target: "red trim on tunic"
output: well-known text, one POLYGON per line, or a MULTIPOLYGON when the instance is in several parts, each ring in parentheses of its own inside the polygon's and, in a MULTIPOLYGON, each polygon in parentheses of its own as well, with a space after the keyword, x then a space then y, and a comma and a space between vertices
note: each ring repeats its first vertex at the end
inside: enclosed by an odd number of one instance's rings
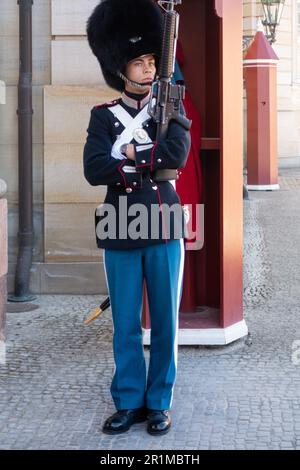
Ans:
POLYGON ((121 169, 124 165, 126 160, 124 159, 123 163, 122 161, 119 167, 118 166, 118 170, 122 177, 125 185, 125 189, 127 186, 127 182, 126 178, 124 174, 125 173, 121 171, 121 169))

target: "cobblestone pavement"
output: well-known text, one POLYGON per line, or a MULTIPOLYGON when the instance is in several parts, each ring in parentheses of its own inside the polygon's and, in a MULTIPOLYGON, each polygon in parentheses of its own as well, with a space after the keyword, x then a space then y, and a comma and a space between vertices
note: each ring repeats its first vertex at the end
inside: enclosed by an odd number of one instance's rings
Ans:
POLYGON ((178 371, 172 415, 173 425, 169 433, 161 437, 153 437, 146 433, 145 423, 134 425, 127 434, 112 437, 102 434, 101 426, 105 418, 115 410, 108 390, 114 368, 111 342, 112 336, 111 313, 107 311, 89 327, 83 327, 82 319, 100 300, 98 296, 44 295, 34 301, 40 307, 32 312, 8 313, 6 364, 0 365, 0 449, 185 449, 300 449, 300 356, 294 348, 300 340, 300 260, 299 252, 300 214, 299 206, 300 173, 284 171, 282 175, 283 187, 277 192, 250 192, 250 201, 245 201, 244 299, 246 320, 252 337, 252 345, 247 345, 244 339, 224 347, 180 347, 178 359, 178 371))

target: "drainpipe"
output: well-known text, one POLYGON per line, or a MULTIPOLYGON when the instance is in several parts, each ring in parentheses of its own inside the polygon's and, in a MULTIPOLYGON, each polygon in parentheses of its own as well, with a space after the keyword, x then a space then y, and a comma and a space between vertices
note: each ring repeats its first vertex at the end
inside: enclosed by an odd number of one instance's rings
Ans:
POLYGON ((18 100, 18 107, 17 111, 18 119, 18 172, 19 180, 18 184, 19 194, 19 219, 18 242, 18 254, 15 277, 15 290, 14 295, 9 295, 8 300, 16 302, 23 302, 37 298, 29 293, 30 270, 32 263, 32 255, 34 235, 33 228, 33 183, 32 160, 32 116, 33 112, 32 105, 32 8, 33 0, 18 0, 19 10, 19 65, 18 100))

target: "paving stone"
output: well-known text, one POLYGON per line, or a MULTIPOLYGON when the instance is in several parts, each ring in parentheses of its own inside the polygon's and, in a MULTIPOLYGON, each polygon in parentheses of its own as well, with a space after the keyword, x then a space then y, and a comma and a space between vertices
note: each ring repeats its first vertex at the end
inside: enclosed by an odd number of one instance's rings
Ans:
MULTIPOLYGON (((88 295, 41 295, 34 301, 40 307, 32 312, 7 314, 6 364, 0 365, 0 449, 95 449, 99 450, 122 449, 181 449, 185 450, 230 449, 300 449, 300 364, 293 364, 293 343, 300 340, 300 248, 299 244, 300 218, 299 206, 300 186, 295 182, 293 170, 283 172, 283 190, 271 192, 250 192, 250 200, 244 202, 244 304, 245 316, 252 338, 252 345, 248 346, 244 340, 219 348, 195 347, 180 347, 178 355, 178 371, 172 411, 173 425, 167 436, 154 438, 146 432, 146 423, 137 424, 122 436, 106 436, 101 430, 104 420, 115 411, 109 390, 114 369, 111 312, 107 311, 89 327, 84 327, 82 322, 87 313, 105 297, 88 295)), ((149 361, 149 349, 145 347, 145 357, 149 361)))

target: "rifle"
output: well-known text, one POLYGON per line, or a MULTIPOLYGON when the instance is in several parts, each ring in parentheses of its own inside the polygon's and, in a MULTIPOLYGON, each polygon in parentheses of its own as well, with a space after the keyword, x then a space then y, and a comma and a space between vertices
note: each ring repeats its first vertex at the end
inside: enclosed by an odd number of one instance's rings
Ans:
MULTIPOLYGON (((149 114, 157 124, 157 129, 156 140, 159 141, 166 138, 170 121, 174 120, 188 131, 193 123, 180 113, 180 104, 185 96, 185 86, 181 84, 172 85, 172 79, 175 68, 176 53, 179 25, 179 14, 174 10, 174 6, 182 3, 182 0, 159 0, 158 3, 164 11, 164 28, 161 58, 159 69, 158 78, 152 85, 148 110, 149 114), (153 100, 155 94, 157 94, 156 100, 153 100), (166 4, 166 9, 163 5, 166 4)), ((178 173, 176 169, 163 169, 161 170, 156 170, 153 177, 154 181, 161 181, 174 180, 178 179, 178 173)), ((87 325, 100 316, 103 311, 110 307, 110 300, 108 296, 101 305, 93 310, 84 320, 84 324, 87 325)))
MULTIPOLYGON (((185 98, 185 86, 181 84, 172 85, 172 79, 175 68, 176 53, 179 27, 179 14, 174 10, 174 6, 181 4, 183 0, 159 0, 158 3, 164 11, 164 28, 161 58, 159 68, 158 78, 152 85, 151 93, 148 108, 148 112, 157 125, 157 132, 156 139, 158 142, 167 138, 168 127, 171 120, 175 121, 187 130, 191 128, 192 122, 180 113, 180 102, 185 98), (157 94, 156 100, 152 100, 155 94, 157 94)), ((176 169, 160 169, 155 171, 153 179, 157 181, 178 180, 178 173, 176 169)))
POLYGON ((88 325, 98 317, 100 316, 103 311, 110 307, 110 298, 108 297, 101 303, 100 307, 96 307, 85 319, 83 324, 88 325))

